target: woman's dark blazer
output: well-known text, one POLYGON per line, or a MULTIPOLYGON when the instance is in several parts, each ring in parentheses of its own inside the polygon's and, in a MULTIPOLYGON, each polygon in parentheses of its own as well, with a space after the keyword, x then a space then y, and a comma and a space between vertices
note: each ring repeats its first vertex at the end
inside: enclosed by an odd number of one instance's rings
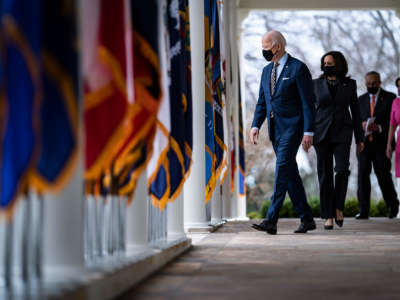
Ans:
POLYGON ((360 111, 358 102, 357 93, 356 81, 352 79, 346 78, 339 81, 337 89, 336 96, 332 99, 326 79, 322 77, 314 80, 313 79, 314 91, 316 98, 315 107, 316 105, 316 110, 315 129, 313 143, 318 145, 329 133, 332 141, 339 143, 351 143, 353 132, 354 130, 355 139, 356 143, 362 142, 363 132, 361 125, 360 111))

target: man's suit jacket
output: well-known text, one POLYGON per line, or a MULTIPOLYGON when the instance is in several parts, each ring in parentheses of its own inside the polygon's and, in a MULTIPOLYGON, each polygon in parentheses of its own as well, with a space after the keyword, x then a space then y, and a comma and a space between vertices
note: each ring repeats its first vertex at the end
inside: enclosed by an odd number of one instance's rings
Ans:
POLYGON ((316 100, 315 104, 316 108, 316 114, 314 144, 318 144, 327 136, 328 132, 335 135, 329 137, 332 141, 340 143, 351 143, 353 132, 354 130, 355 139, 356 143, 362 142, 363 134, 361 123, 360 112, 357 96, 357 90, 356 81, 351 79, 345 78, 338 83, 337 91, 333 100, 331 96, 326 78, 323 77, 313 80, 314 86, 314 92, 316 96, 316 100), (350 116, 349 107, 351 111, 351 115, 350 116))
MULTIPOLYGON (((390 92, 380 89, 379 95, 374 111, 375 123, 382 127, 382 133, 373 133, 373 143, 383 148, 381 149, 386 149, 387 142, 390 123, 390 119, 391 109, 393 101, 396 97, 396 95, 390 92)), ((361 121, 366 121, 370 116, 370 98, 368 92, 359 97, 359 102, 361 117, 361 121)), ((367 144, 369 143, 368 138, 364 138, 367 144)))
POLYGON ((290 137, 291 135, 302 136, 304 132, 314 132, 314 125, 315 109, 314 105, 315 99, 313 88, 311 75, 306 65, 297 59, 289 56, 286 63, 276 83, 274 95, 271 95, 270 84, 273 63, 268 64, 263 70, 260 83, 259 98, 256 107, 253 120, 252 127, 260 128, 267 117, 268 123, 268 130, 271 141, 278 139, 283 136, 290 137), (275 132, 271 132, 271 120, 270 116, 271 110, 273 111, 275 132))

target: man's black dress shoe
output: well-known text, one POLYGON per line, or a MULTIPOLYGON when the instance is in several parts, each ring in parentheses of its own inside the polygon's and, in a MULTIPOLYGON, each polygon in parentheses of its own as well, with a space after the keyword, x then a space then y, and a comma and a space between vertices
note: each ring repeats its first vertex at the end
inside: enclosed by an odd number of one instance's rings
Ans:
POLYGON ((366 219, 365 220, 369 218, 368 215, 364 215, 359 213, 359 215, 358 213, 355 217, 355 219, 360 220, 366 219))
POLYGON ((298 229, 293 232, 295 233, 307 233, 307 231, 315 230, 316 229, 316 225, 314 220, 310 222, 302 222, 298 228, 298 229))
POLYGON ((264 221, 259 224, 252 224, 252 228, 253 228, 260 231, 264 231, 272 235, 275 235, 277 232, 277 225, 267 221, 264 221))
POLYGON ((399 211, 399 207, 398 204, 390 208, 389 213, 388 219, 389 218, 391 219, 396 217, 399 211))
POLYGON ((334 226, 332 225, 324 225, 324 229, 327 230, 333 230, 334 226))

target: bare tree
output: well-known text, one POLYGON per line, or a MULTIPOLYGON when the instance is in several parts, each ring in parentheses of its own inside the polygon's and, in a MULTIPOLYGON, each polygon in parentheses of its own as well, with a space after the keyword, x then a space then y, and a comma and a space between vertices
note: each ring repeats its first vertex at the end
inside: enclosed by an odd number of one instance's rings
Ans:
MULTIPOLYGON (((256 102, 258 98, 258 91, 261 72, 266 63, 261 54, 261 37, 264 32, 274 29, 282 31, 287 39, 287 46, 288 52, 306 63, 315 78, 320 74, 320 57, 325 53, 332 50, 341 51, 345 56, 349 65, 349 74, 357 81, 359 94, 365 93, 364 76, 366 72, 373 70, 381 73, 383 87, 390 90, 394 91, 394 79, 400 74, 400 21, 393 11, 339 11, 299 12, 277 11, 253 11, 243 23, 245 74, 246 128, 250 129, 256 102)), ((260 133, 261 139, 259 145, 255 147, 246 138, 246 156, 247 174, 256 184, 248 188, 248 199, 259 204, 271 194, 274 175, 274 168, 275 158, 264 127, 260 133)), ((308 163, 312 170, 311 174, 300 170, 305 183, 308 194, 318 194, 318 187, 316 171, 316 154, 312 150, 308 157, 308 163)), ((354 148, 352 149, 351 160, 351 173, 348 196, 356 196, 356 189, 357 161, 354 148)), ((376 199, 381 197, 380 191, 376 189, 377 184, 373 184, 373 191, 372 196, 376 199)))

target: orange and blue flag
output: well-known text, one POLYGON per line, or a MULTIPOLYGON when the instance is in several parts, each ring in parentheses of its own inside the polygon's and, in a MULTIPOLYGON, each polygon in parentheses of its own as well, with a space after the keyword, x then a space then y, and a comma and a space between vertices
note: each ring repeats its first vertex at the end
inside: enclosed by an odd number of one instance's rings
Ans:
POLYGON ((158 35, 159 29, 157 1, 153 0, 144 1, 134 0, 130 2, 130 15, 133 32, 133 73, 134 101, 131 105, 129 119, 130 128, 128 137, 124 141, 121 147, 117 147, 118 151, 115 157, 115 166, 118 173, 122 171, 126 166, 130 166, 129 186, 129 191, 134 191, 137 180, 149 161, 153 150, 153 142, 156 131, 157 121, 157 115, 161 101, 161 88, 160 65, 158 51, 158 35))
POLYGON ((185 118, 184 122, 185 132, 185 142, 184 144, 185 148, 184 155, 185 165, 185 169, 186 177, 188 177, 192 163, 193 135, 193 122, 192 99, 192 91, 191 87, 192 83, 191 78, 191 57, 190 34, 190 28, 189 5, 188 0, 182 0, 180 3, 180 13, 181 27, 182 37, 185 47, 185 51, 183 55, 182 62, 185 66, 184 70, 185 78, 184 76, 185 84, 182 90, 182 95, 184 106, 184 112, 185 118))
POLYGON ((32 168, 36 145, 38 136, 37 131, 39 110, 39 104, 41 96, 40 61, 41 51, 40 47, 41 1, 35 0, 2 0, 0 10, 2 41, 1 54, 2 64, 1 93, 0 100, 4 118, 1 126, 0 165, 0 209, 9 214, 20 191, 28 186, 29 174, 32 168))
POLYGON ((64 0, 60 1, 42 0, 42 42, 41 49, 43 96, 41 107, 41 128, 40 153, 32 181, 33 186, 40 191, 59 190, 73 168, 77 156, 78 140, 78 64, 77 41, 77 12, 74 1, 64 0))
MULTIPOLYGON (((158 117, 159 134, 155 143, 159 148, 155 153, 158 159, 155 171, 151 173, 149 180, 149 189, 153 205, 163 209, 168 201, 173 202, 181 191, 189 172, 192 161, 192 110, 190 56, 190 50, 189 9, 187 0, 168 0, 165 7, 160 7, 164 22, 162 28, 167 41, 162 40, 160 45, 168 45, 165 57, 161 55, 161 63, 164 63, 165 67, 169 66, 168 75, 164 74, 163 80, 164 96, 162 107, 158 117), (163 142, 164 138, 168 138, 168 143, 163 142)), ((154 166, 154 162, 149 163, 154 166)))
POLYGON ((220 43, 220 33, 219 18, 217 0, 212 0, 212 65, 212 92, 214 111, 214 136, 215 170, 216 178, 219 178, 224 164, 224 155, 227 148, 224 142, 223 110, 224 109, 223 96, 224 88, 222 78, 220 43))
POLYGON ((205 91, 206 99, 205 103, 206 125, 206 203, 210 200, 215 187, 217 178, 219 178, 224 166, 224 155, 227 148, 224 142, 223 111, 224 107, 223 100, 223 85, 221 69, 220 37, 219 32, 220 30, 217 0, 204 0, 205 26, 205 62, 206 84, 205 91))
POLYGON ((168 22, 170 49, 170 59, 171 71, 170 69, 171 83, 169 88, 170 102, 171 125, 170 138, 170 148, 167 155, 169 160, 170 200, 174 200, 179 194, 183 186, 187 166, 185 166, 185 148, 186 134, 191 134, 186 131, 185 126, 191 118, 190 104, 188 103, 187 74, 188 70, 186 61, 187 57, 186 44, 186 25, 187 1, 179 0, 178 8, 173 6, 174 1, 168 0, 168 22))
POLYGON ((212 4, 211 0, 204 0, 204 16, 205 48, 205 159, 206 169, 205 167, 206 175, 206 184, 205 199, 207 204, 211 198, 216 183, 215 172, 215 158, 214 145, 215 141, 214 136, 214 106, 212 94, 212 46, 211 42, 212 34, 212 4))
POLYGON ((240 75, 238 78, 238 94, 239 116, 239 164, 238 185, 239 189, 238 189, 240 197, 241 196, 245 196, 246 191, 245 178, 245 153, 244 142, 243 123, 242 102, 241 96, 240 81, 240 75))

